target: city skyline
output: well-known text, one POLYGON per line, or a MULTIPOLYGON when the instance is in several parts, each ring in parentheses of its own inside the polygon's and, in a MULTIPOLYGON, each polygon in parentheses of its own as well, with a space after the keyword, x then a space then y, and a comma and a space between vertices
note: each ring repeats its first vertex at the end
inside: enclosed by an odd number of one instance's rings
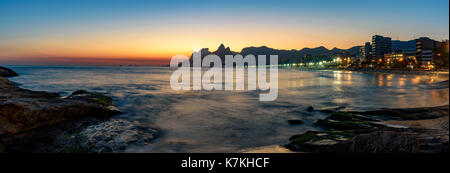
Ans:
POLYGON ((370 41, 372 35, 381 35, 390 37, 394 40, 410 40, 422 37, 429 37, 436 40, 448 39, 449 22, 448 1, 436 0, 426 4, 421 4, 417 1, 391 1, 368 2, 349 1, 337 2, 332 1, 312 2, 302 2, 286 1, 282 3, 274 1, 263 2, 247 1, 243 3, 195 1, 187 3, 178 1, 166 2, 131 1, 45 1, 14 1, 0 0, 0 22, 8 25, 0 25, 0 61, 14 63, 32 62, 50 64, 63 59, 68 63, 86 61, 103 62, 125 60, 135 61, 150 60, 154 62, 163 62, 177 54, 189 55, 193 51, 202 48, 214 49, 222 43, 228 46, 234 51, 240 51, 243 47, 256 46, 266 46, 278 49, 301 49, 306 47, 313 48, 321 46, 331 49, 335 47, 345 49, 355 46, 361 46, 370 41), (380 12, 374 10, 381 6, 387 9, 380 12), (420 9, 428 13, 419 13, 420 9))

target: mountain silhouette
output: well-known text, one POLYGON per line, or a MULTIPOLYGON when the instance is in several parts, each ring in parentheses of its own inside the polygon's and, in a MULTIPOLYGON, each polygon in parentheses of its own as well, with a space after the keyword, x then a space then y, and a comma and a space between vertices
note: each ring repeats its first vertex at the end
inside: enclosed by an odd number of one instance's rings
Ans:
MULTIPOLYGON (((220 57, 223 65, 225 64, 225 55, 234 55, 239 54, 239 53, 231 51, 232 50, 228 47, 225 47, 222 43, 215 52, 210 52, 208 48, 203 48, 200 50, 201 56, 201 60, 203 60, 205 56, 212 54, 214 54, 220 57)), ((193 55, 192 53, 189 60, 191 64, 191 67, 193 64, 193 55)))
MULTIPOLYGON (((240 54, 244 56, 244 57, 250 54, 257 56, 258 55, 266 55, 266 62, 268 62, 270 55, 278 55, 279 63, 285 63, 308 62, 314 62, 326 60, 330 60, 333 55, 340 54, 344 54, 355 55, 359 54, 360 48, 362 46, 356 46, 349 49, 342 49, 334 48, 330 50, 322 46, 314 48, 304 48, 300 50, 283 50, 270 48, 266 46, 254 47, 248 47, 244 48, 239 52, 235 52, 231 51, 229 47, 225 47, 222 43, 215 52, 210 52, 208 48, 204 48, 200 50, 202 61, 205 56, 210 54, 214 54, 219 56, 222 60, 222 64, 224 65, 225 55, 233 55, 240 54)), ((190 60, 192 65, 192 54, 190 60)))
POLYGON ((392 51, 396 52, 397 51, 401 51, 405 50, 410 51, 415 51, 416 47, 416 40, 403 41, 397 40, 392 40, 392 51))

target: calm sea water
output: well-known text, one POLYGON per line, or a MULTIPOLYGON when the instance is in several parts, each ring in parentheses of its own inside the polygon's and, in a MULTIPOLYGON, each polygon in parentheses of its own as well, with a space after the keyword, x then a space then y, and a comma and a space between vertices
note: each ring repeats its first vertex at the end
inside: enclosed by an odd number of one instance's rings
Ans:
POLYGON ((313 124, 316 120, 328 116, 322 113, 305 111, 308 106, 313 106, 317 109, 323 109, 344 106, 346 110, 368 110, 380 108, 389 108, 434 106, 449 103, 449 89, 428 89, 429 86, 441 81, 448 80, 448 75, 421 76, 417 75, 385 74, 370 74, 354 72, 332 71, 315 71, 279 70, 279 95, 277 100, 272 102, 259 102, 259 91, 173 91, 170 87, 170 76, 172 71, 165 67, 53 67, 31 66, 8 66, 21 75, 10 79, 27 89, 57 92, 63 95, 67 95, 74 91, 82 89, 106 94, 113 97, 118 108, 127 113, 116 117, 127 119, 134 122, 147 123, 162 130, 162 135, 147 146, 131 146, 124 152, 234 152, 253 147, 284 144, 290 136, 310 130, 318 130, 313 124), (300 119, 304 121, 303 125, 291 126, 286 122, 291 119, 300 119))

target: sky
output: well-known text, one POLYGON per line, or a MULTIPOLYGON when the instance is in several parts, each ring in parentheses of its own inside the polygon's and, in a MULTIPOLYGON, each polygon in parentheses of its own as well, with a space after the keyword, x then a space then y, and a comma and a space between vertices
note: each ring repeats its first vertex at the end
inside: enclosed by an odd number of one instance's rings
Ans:
POLYGON ((298 0, 288 1, 266 0, 229 0, 225 1, 203 0, 169 0, 161 1, 139 0, 0 0, 0 64, 23 64, 94 63, 166 63, 172 56, 180 54, 190 55, 192 51, 205 47, 214 50, 222 43, 236 51, 249 46, 266 46, 279 49, 298 49, 324 46, 329 49, 336 47, 344 49, 363 44, 371 40, 371 36, 377 34, 391 37, 395 40, 409 40, 424 36, 438 40, 449 39, 449 0, 394 0, 312 0, 304 1, 298 0))

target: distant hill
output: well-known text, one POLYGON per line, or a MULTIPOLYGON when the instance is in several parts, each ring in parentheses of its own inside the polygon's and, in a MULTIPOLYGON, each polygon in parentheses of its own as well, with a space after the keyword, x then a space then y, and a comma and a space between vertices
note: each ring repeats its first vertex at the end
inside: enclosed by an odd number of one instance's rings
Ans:
POLYGON ((347 51, 351 54, 349 55, 359 55, 360 53, 360 48, 363 46, 355 46, 351 48, 346 50, 347 51))
MULTIPOLYGON (((334 48, 330 50, 322 46, 314 48, 304 48, 300 50, 283 50, 270 48, 265 46, 255 47, 248 47, 244 48, 239 52, 232 52, 229 47, 225 47, 222 43, 217 50, 211 53, 208 48, 204 48, 200 50, 202 54, 202 58, 210 54, 215 54, 222 58, 222 63, 224 63, 225 55, 229 55, 229 54, 233 55, 240 54, 244 56, 251 54, 256 55, 266 55, 267 59, 271 55, 278 55, 280 63, 293 62, 312 62, 317 61, 330 60, 331 57, 336 54, 342 54, 347 53, 345 54, 355 55, 359 54, 360 48, 362 46, 356 46, 349 49, 342 49, 334 48)), ((192 63, 192 55, 190 60, 192 63)))
POLYGON ((404 50, 411 51, 415 51, 416 47, 416 40, 404 41, 396 40, 392 40, 392 51, 400 51, 404 50))

